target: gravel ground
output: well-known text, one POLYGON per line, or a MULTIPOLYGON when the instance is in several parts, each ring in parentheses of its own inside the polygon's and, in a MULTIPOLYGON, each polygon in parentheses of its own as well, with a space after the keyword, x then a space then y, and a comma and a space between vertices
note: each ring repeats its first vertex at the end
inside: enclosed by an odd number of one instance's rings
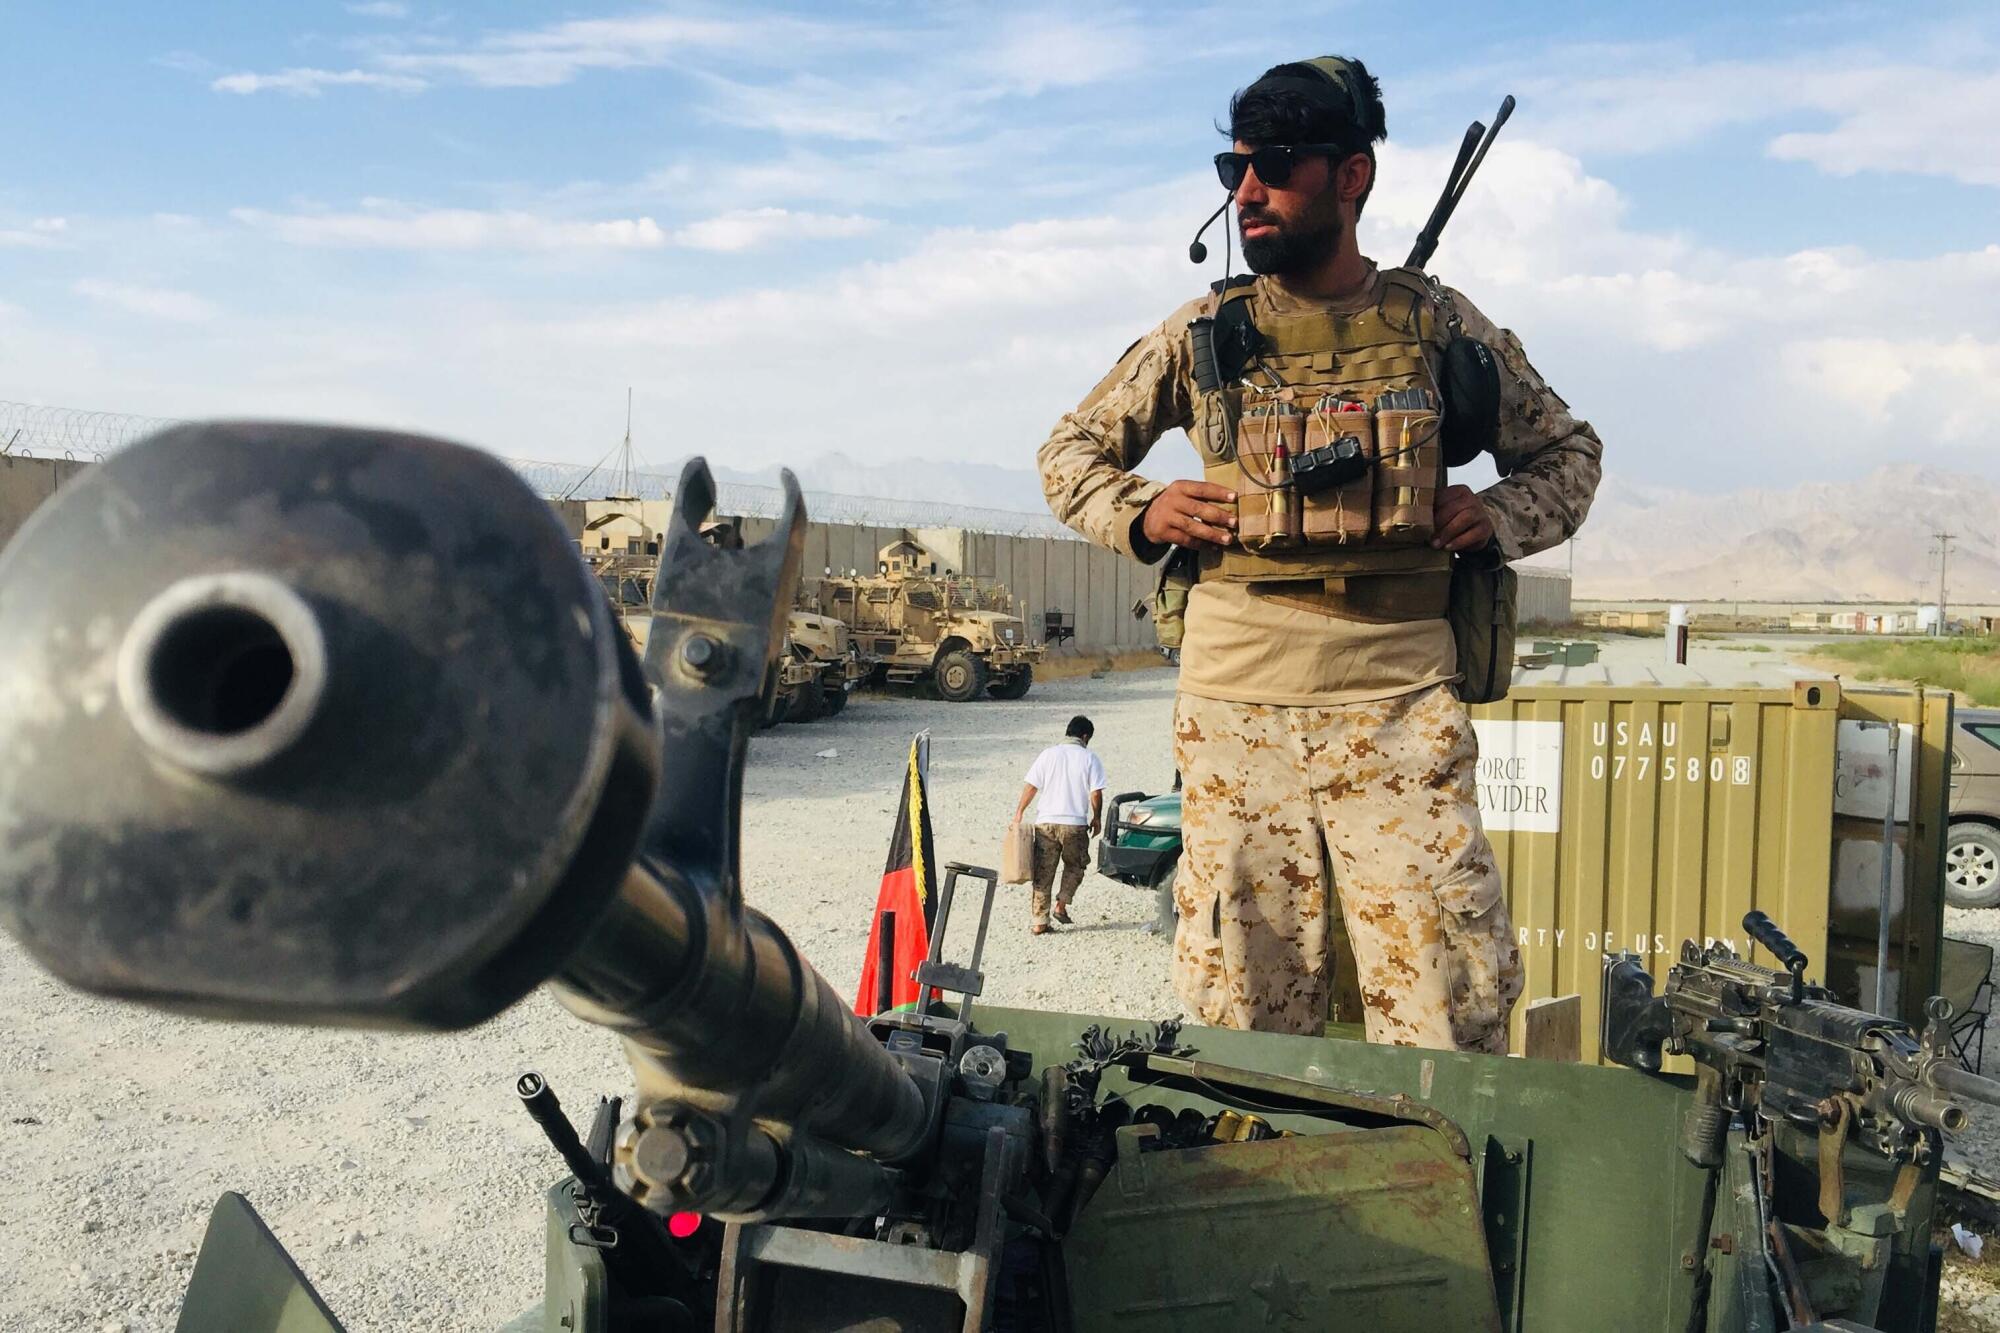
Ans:
MULTIPOLYGON (((85 998, 59 988, 0 937, 0 1078, 7 1088, 0 1120, 0 1330, 170 1330, 210 1205, 224 1188, 245 1192, 351 1329, 491 1329, 540 1300, 543 1191, 561 1169, 515 1101, 510 1082, 522 1068, 541 1069, 579 1120, 600 1092, 624 1091, 630 1081, 614 1040, 585 1027, 539 993, 489 1024, 456 1037, 407 1036, 206 1023, 85 998)), ((837 720, 776 728, 755 739, 744 791, 747 899, 777 919, 843 994, 856 985, 909 735, 931 729, 934 825, 940 857, 993 865, 1027 762, 1078 710, 1092 715, 1113 791, 1162 789, 1170 780, 1171 672, 1152 670, 1041 684, 1021 703, 956 706, 905 697, 861 696, 837 720)), ((1167 980, 1168 944, 1143 932, 1151 895, 1092 875, 1077 898, 1075 927, 1040 939, 1026 934, 1025 886, 1003 886, 985 966, 993 1002, 1154 1017, 1180 1011, 1167 980)), ((2000 1329, 2000 1287, 1956 1255, 1946 1283, 1952 1330, 2000 1329)), ((1981 1115, 1955 1152, 1983 1172, 2000 1177, 2000 1115, 1981 1115)), ((2000 911, 1948 911, 1947 934, 2000 945, 2000 911)), ((966 910, 950 943, 962 957, 977 915, 966 910)))
MULTIPOLYGON (((543 1259, 542 1192, 562 1171, 510 1090, 519 1070, 539 1068, 580 1121, 601 1092, 624 1092, 630 1079, 616 1045, 539 993, 480 1029, 454 1036, 398 1036, 198 1022, 80 996, 60 988, 0 936, 0 1191, 0 1330, 170 1330, 210 1206, 225 1188, 245 1193, 351 1329, 470 1330, 495 1327, 539 1301, 543 1259)), ((931 729, 934 825, 939 857, 994 866, 1025 767, 1077 711, 1091 715, 1114 792, 1169 785, 1172 672, 1160 669, 1041 684, 1023 702, 952 705, 906 697, 860 696, 839 719, 766 731, 753 742, 744 793, 746 898, 776 919, 843 994, 856 987, 910 735, 931 729)), ((1092 875, 1073 906, 1077 925, 1052 936, 1029 937, 1025 886, 1003 886, 985 966, 993 1002, 1156 1017, 1180 1011, 1167 980, 1168 944, 1143 932, 1151 895, 1092 875)), ((949 941, 963 958, 976 925, 976 898, 949 941)))
MULTIPOLYGON (((1974 1107, 1971 1127, 1951 1145, 1952 1155, 1988 1176, 2000 1179, 2000 1108, 1974 1107)), ((1962 909, 1946 907, 1944 934, 1950 937, 1994 946, 2000 958, 2000 909, 1962 909)), ((1985 1073, 1991 1077, 2000 1077, 2000 1017, 1989 1015, 1987 1022, 1985 1073)), ((2000 987, 2000 976, 1995 976, 1995 985, 2000 987)))

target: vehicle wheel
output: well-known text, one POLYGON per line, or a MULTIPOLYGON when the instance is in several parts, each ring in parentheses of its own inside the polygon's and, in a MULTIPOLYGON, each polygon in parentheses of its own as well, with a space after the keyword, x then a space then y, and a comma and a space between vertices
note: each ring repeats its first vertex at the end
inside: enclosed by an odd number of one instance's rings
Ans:
POLYGON ((1945 883, 1948 904, 1962 908, 1985 908, 2000 904, 2000 829, 1985 824, 1967 821, 1950 825, 1945 854, 1945 883))
POLYGON ((1033 665, 1024 665, 1017 674, 994 682, 988 686, 988 693, 992 698, 1002 700, 1017 700, 1028 694, 1033 682, 1033 665))
POLYGON ((987 677, 985 663, 970 651, 959 649, 945 654, 938 660, 934 675, 934 685, 940 697, 951 702, 966 702, 977 698, 986 687, 987 677))
POLYGON ((1162 934, 1171 939, 1175 932, 1178 920, 1176 889, 1178 870, 1178 855, 1156 870, 1151 887, 1155 897, 1155 918, 1146 928, 1147 934, 1162 934))
POLYGON ((789 702, 784 718, 786 722, 807 723, 817 720, 824 714, 824 704, 822 692, 816 684, 808 684, 800 689, 789 702))
POLYGON ((836 715, 843 711, 848 701, 848 691, 842 687, 837 689, 824 692, 823 697, 824 715, 830 717, 836 715))

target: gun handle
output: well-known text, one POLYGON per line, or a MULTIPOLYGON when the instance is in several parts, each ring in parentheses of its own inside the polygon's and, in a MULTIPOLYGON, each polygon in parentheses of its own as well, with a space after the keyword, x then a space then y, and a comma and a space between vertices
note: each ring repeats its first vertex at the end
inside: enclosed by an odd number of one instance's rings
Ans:
POLYGON ((1728 1109, 1724 1098, 1721 1073, 1706 1062, 1696 1064, 1696 1095, 1684 1116, 1680 1147, 1690 1164, 1712 1172, 1722 1165, 1732 1113, 1728 1109))
POLYGON ((1803 996, 1804 976, 1809 959, 1778 927, 1762 910, 1751 909, 1743 919, 1743 926, 1752 939, 1766 948, 1791 975, 1791 1004, 1801 1003, 1803 996))
POLYGON ((1752 909, 1743 919, 1744 928, 1754 941, 1766 948, 1787 971, 1803 972, 1808 964, 1807 957, 1779 928, 1764 912, 1752 909))

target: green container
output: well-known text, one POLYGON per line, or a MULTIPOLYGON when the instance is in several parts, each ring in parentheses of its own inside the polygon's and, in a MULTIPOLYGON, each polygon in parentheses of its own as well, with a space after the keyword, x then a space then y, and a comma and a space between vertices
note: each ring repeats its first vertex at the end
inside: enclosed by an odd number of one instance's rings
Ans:
POLYGON ((1595 1059, 1603 954, 1636 951, 1661 972, 1685 940, 1724 939, 1766 966, 1776 962, 1745 939, 1740 922, 1752 907, 1764 911, 1811 957, 1811 973, 1851 1005, 1873 1009, 1884 828, 1889 789, 1885 722, 1900 726, 1891 855, 1888 1011, 1921 1026, 1923 1001, 1938 985, 1951 698, 1936 690, 1844 689, 1837 680, 1799 680, 1782 687, 1718 687, 1681 668, 1689 683, 1661 684, 1654 669, 1595 666, 1545 686, 1522 672, 1506 700, 1471 710, 1480 741, 1479 804, 1501 871, 1525 974, 1526 993, 1515 1013, 1514 1049, 1523 1047, 1522 1016, 1528 1000, 1574 994, 1582 996, 1585 1059, 1595 1059))
POLYGON ((1550 665, 1569 666, 1583 666, 1597 663, 1601 647, 1597 642, 1589 640, 1536 640, 1531 647, 1534 654, 1548 656, 1550 665))

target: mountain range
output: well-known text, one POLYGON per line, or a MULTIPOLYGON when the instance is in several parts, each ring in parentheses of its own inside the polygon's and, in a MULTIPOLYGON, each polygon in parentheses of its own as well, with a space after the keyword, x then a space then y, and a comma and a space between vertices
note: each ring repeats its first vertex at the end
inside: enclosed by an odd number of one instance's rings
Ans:
MULTIPOLYGON (((1937 531, 1954 533, 1946 569, 1950 602, 2000 602, 2000 485, 1980 477, 1914 464, 1892 464, 1847 481, 1804 480, 1789 488, 1755 488, 1707 494, 1622 480, 1614 473, 1604 479, 1575 550, 1575 597, 1602 600, 1935 601, 1937 584, 1937 531)), ((806 490, 1036 512, 1044 510, 1038 476, 1029 468, 916 459, 866 463, 834 452, 795 467, 806 490)), ((725 480, 772 484, 777 472, 716 469, 725 480)), ((1530 564, 1567 568, 1570 552, 1561 547, 1532 558, 1530 564)))
MULTIPOLYGON (((1581 598, 1796 601, 1936 601, 1938 583, 1937 532, 1953 533, 1946 566, 1947 599, 1955 604, 2000 602, 2000 487, 1983 478, 1914 464, 1891 464, 1851 481, 1805 481, 1784 489, 1752 489, 1710 494, 1628 483, 1607 475, 1576 545, 1574 595, 1581 598)), ((1568 553, 1559 550, 1538 557, 1536 563, 1567 563, 1568 553)))

